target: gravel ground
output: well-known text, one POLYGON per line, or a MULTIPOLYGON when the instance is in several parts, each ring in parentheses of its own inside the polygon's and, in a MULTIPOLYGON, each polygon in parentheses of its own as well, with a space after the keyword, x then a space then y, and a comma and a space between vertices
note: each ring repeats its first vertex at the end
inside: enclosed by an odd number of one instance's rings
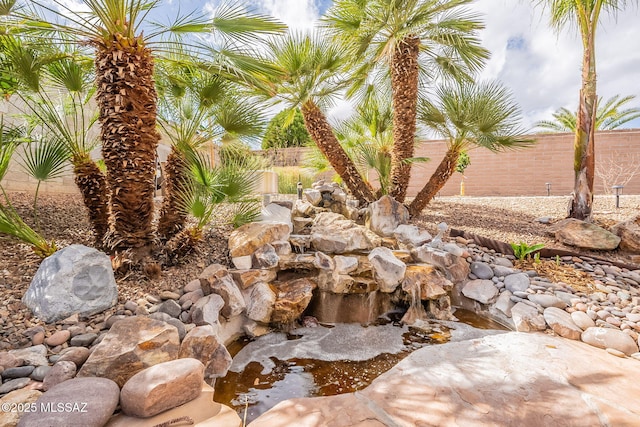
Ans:
MULTIPOLYGON (((537 218, 547 216, 553 221, 565 218, 569 197, 526 197, 492 198, 451 197, 436 199, 415 222, 435 234, 437 223, 444 221, 451 227, 505 242, 543 243, 548 247, 563 247, 547 234, 548 225, 538 223, 537 218)), ((14 346, 24 339, 19 332, 41 323, 32 320, 32 315, 22 303, 21 299, 38 267, 40 260, 27 246, 5 235, 0 235, 0 349, 9 345, 14 346)), ((227 238, 230 231, 229 226, 218 226, 207 231, 198 251, 185 258, 181 264, 164 269, 159 279, 151 281, 141 274, 133 271, 118 277, 120 303, 140 298, 147 294, 157 294, 164 290, 177 290, 196 277, 202 269, 214 262, 228 264, 227 238)), ((91 245, 92 238, 80 196, 69 195, 42 195, 38 201, 39 223, 44 237, 57 241, 59 248, 75 243, 91 245)), ((613 197, 596 197, 594 221, 606 227, 640 213, 640 196, 622 196, 621 209, 616 209, 613 197)), ((35 222, 32 213, 33 196, 25 193, 12 193, 10 199, 26 222, 33 226, 35 222)), ((614 251, 610 253, 596 253, 596 255, 624 261, 628 261, 623 254, 614 251)))

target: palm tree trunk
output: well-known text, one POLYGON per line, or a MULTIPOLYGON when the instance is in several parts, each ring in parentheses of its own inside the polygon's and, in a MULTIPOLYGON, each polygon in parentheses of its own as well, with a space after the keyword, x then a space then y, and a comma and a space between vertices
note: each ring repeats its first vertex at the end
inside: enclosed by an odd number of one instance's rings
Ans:
POLYGON ((442 188, 454 173, 460 153, 460 149, 454 148, 450 148, 447 152, 428 182, 416 196, 409 207, 409 212, 412 218, 420 214, 420 213, 442 188))
POLYGON ((75 181, 82 195, 85 207, 87 208, 90 223, 93 229, 96 247, 102 248, 104 237, 108 229, 108 192, 106 178, 96 163, 87 156, 86 158, 73 158, 75 181))
POLYGON ((413 36, 407 36, 397 44, 393 53, 391 65, 391 74, 393 113, 393 129, 394 147, 392 151, 391 180, 391 190, 389 194, 400 202, 404 201, 410 177, 411 165, 404 162, 405 159, 413 157, 416 133, 416 114, 418 94, 418 83, 419 71, 418 60, 420 39, 413 36))
POLYGON ((597 104, 596 81, 595 48, 595 30, 593 27, 587 34, 585 39, 583 57, 582 85, 578 109, 574 147, 574 165, 575 177, 573 197, 568 217, 587 221, 591 218, 593 199, 595 160, 595 133, 597 104))
POLYGON ((186 191, 187 173, 187 169, 186 160, 183 154, 178 151, 174 145, 170 154, 168 157, 165 168, 165 176, 163 193, 164 197, 161 213, 158 225, 158 235, 162 240, 167 241, 184 229, 184 226, 188 217, 181 205, 180 200, 181 195, 186 191))
POLYGON ((311 101, 307 101, 301 108, 307 130, 318 147, 327 158, 335 171, 342 179, 355 198, 359 200, 362 204, 367 204, 374 201, 375 197, 371 188, 362 178, 356 167, 336 138, 326 117, 318 107, 311 101))
POLYGON ((155 238, 152 226, 155 166, 156 152, 160 137, 156 129, 156 112, 157 98, 153 77, 154 66, 151 51, 143 46, 138 39, 127 39, 116 35, 110 45, 98 47, 96 52, 97 100, 100 110, 102 153, 107 169, 107 181, 110 194, 110 204, 109 231, 105 237, 105 246, 116 252, 133 248, 133 257, 138 260, 151 248, 155 238))

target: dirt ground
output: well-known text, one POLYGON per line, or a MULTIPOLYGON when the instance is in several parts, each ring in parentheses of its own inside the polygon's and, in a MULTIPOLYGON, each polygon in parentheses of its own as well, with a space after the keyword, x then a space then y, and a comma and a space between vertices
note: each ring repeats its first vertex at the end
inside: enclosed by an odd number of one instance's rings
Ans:
MULTIPOLYGON (((450 197, 435 199, 414 222, 435 234, 437 224, 444 221, 451 227, 505 242, 543 243, 548 247, 564 248, 547 234, 548 226, 536 220, 541 217, 549 217, 552 222, 565 218, 569 197, 525 197, 491 198, 450 197)), ((230 226, 215 226, 208 230, 203 241, 196 252, 188 256, 178 265, 164 269, 159 279, 151 281, 139 272, 130 272, 117 277, 120 303, 138 299, 147 294, 157 294, 162 290, 177 290, 198 276, 201 270, 213 262, 228 264, 227 238, 231 230, 230 226)), ((33 216, 33 195, 24 193, 12 193, 10 199, 26 222, 39 229, 46 238, 55 240, 60 248, 76 243, 91 245, 92 237, 80 196, 72 195, 42 195, 38 201, 38 227, 33 216)), ((10 316, 17 321, 12 323, 18 328, 31 326, 29 310, 20 301, 38 267, 40 260, 27 245, 5 235, 0 235, 0 319, 10 316)), ((595 198, 594 221, 605 227, 640 214, 640 196, 622 196, 620 209, 615 209, 615 199, 609 195, 595 198)), ((622 261, 628 261, 624 254, 615 251, 607 253, 594 253, 599 256, 622 261)), ((8 337, 7 329, 2 331, 0 340, 5 341, 8 337)))

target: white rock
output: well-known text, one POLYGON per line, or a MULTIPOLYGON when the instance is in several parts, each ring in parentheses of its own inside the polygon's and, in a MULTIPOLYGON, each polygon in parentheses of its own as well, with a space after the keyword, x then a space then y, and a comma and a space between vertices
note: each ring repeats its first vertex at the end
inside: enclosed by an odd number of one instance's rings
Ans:
POLYGON ((393 230, 393 236, 400 242, 406 245, 417 247, 422 245, 426 243, 432 239, 432 236, 425 230, 420 230, 417 226, 413 225, 405 224, 401 224, 393 230))
POLYGON ((333 259, 335 263, 335 267, 336 271, 340 274, 348 274, 354 271, 358 268, 358 259, 352 256, 348 256, 336 255, 333 259))
POLYGON ((580 340, 582 332, 582 329, 577 326, 573 321, 571 315, 562 309, 555 307, 549 307, 544 310, 544 318, 547 324, 552 328, 554 332, 563 337, 575 340, 580 340))
POLYGON ((577 326, 584 330, 595 326, 595 322, 584 312, 580 311, 575 311, 570 314, 572 319, 577 326))
POLYGON ((390 249, 383 247, 377 247, 371 251, 368 257, 373 269, 375 277, 381 291, 387 293, 394 292, 403 279, 406 270, 406 266, 402 261, 398 260, 390 249))
POLYGON ((610 328, 591 327, 584 331, 581 337, 582 341, 593 346, 604 349, 611 348, 621 351, 628 355, 638 352, 638 345, 630 336, 619 330, 610 328))
POLYGON ((546 323, 544 317, 540 315, 537 309, 525 303, 519 302, 511 309, 512 318, 516 327, 516 330, 520 332, 525 332, 542 331, 546 329, 546 323))

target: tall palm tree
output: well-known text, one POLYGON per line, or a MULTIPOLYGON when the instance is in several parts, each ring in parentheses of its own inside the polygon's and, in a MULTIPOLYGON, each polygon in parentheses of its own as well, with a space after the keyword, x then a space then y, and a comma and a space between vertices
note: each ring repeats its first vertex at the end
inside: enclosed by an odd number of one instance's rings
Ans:
POLYGON ((286 77, 275 80, 277 100, 287 103, 290 108, 300 107, 308 133, 354 196, 363 203, 372 202, 375 198, 372 189, 362 178, 356 166, 340 144, 323 110, 330 106, 334 97, 350 84, 343 74, 346 54, 345 50, 322 34, 308 35, 293 33, 284 38, 273 40, 270 45, 270 51, 274 63, 283 70, 286 77))
MULTIPOLYGON (((152 227, 154 183, 156 168, 156 151, 160 136, 156 128, 157 96, 154 80, 155 56, 169 50, 179 43, 156 44, 168 31, 175 34, 194 33, 211 34, 215 29, 222 37, 226 34, 242 39, 257 33, 273 34, 283 30, 283 26, 269 17, 245 14, 241 4, 220 7, 213 19, 192 15, 177 18, 171 26, 143 33, 149 11, 161 4, 160 0, 82 0, 83 11, 63 0, 30 0, 14 12, 21 27, 41 35, 57 38, 63 35, 82 45, 93 47, 97 91, 96 96, 101 127, 102 154, 107 170, 107 183, 110 199, 109 229, 104 241, 110 249, 117 252, 131 250, 131 258, 136 262, 148 256, 154 244, 155 234, 152 227), (58 18, 50 19, 53 13, 58 18)), ((200 45, 195 47, 201 54, 216 55, 214 62, 209 56, 210 69, 236 76, 249 75, 236 66, 240 64, 251 71, 259 69, 259 63, 239 54, 230 48, 218 49, 200 45)))
POLYGON ((465 82, 458 84, 444 85, 436 89, 435 99, 432 103, 424 99, 418 107, 418 122, 447 141, 447 151, 434 173, 409 206, 409 211, 412 216, 418 215, 446 183, 456 170, 460 154, 472 146, 482 147, 494 151, 525 147, 533 144, 533 140, 523 137, 525 131, 520 125, 520 111, 509 92, 503 87, 495 83, 484 83, 478 84, 465 82))
POLYGON ((380 72, 379 63, 384 65, 382 72, 389 75, 392 89, 394 146, 392 152, 391 186, 390 194, 399 201, 404 201, 410 176, 411 163, 404 160, 413 157, 416 133, 416 110, 421 77, 424 84, 439 75, 449 76, 455 79, 471 79, 471 75, 480 68, 489 55, 488 51, 481 47, 477 32, 484 27, 478 16, 463 8, 473 0, 337 0, 327 14, 325 22, 337 39, 346 46, 351 47, 350 57, 354 59, 356 71, 360 76, 356 81, 354 90, 365 85, 372 77, 372 72, 380 72))
MULTIPOLYGON (((619 128, 626 123, 640 117, 640 108, 635 107, 631 108, 622 109, 623 106, 634 99, 636 95, 632 95, 620 98, 620 95, 615 95, 603 104, 603 98, 598 96, 595 126, 596 130, 613 130, 619 128)), ((562 107, 556 111, 553 115, 554 120, 542 121, 537 122, 535 126, 544 130, 544 132, 571 132, 575 133, 577 129, 576 125, 577 119, 576 113, 562 107)))
POLYGON ((629 3, 638 3, 632 0, 535 0, 535 3, 549 9, 550 17, 550 25, 557 31, 568 25, 576 25, 579 31, 583 47, 582 72, 582 82, 579 99, 574 146, 574 167, 575 177, 573 197, 569 212, 569 217, 584 220, 590 219, 592 212, 595 165, 595 137, 597 110, 596 70, 596 56, 595 45, 597 25, 603 12, 615 13, 625 7, 629 3))

